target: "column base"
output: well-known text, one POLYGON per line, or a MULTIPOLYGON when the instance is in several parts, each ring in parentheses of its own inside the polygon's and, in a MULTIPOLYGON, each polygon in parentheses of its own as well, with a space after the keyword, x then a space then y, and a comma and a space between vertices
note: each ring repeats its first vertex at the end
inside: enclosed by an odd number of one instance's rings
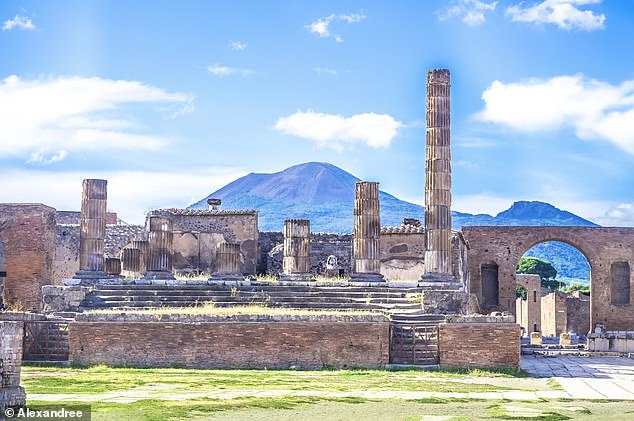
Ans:
POLYGON ((73 279, 87 279, 85 280, 94 279, 104 279, 109 278, 109 275, 104 271, 82 270, 80 270, 76 272, 75 276, 73 276, 73 279))
POLYGON ((315 277, 312 273, 292 273, 288 274, 284 273, 280 273, 277 278, 281 281, 291 281, 306 282, 313 281, 315 277))
POLYGON ((383 275, 379 273, 363 273, 355 272, 350 275, 349 282, 360 282, 381 283, 386 283, 383 275))
POLYGON ((423 275, 422 281, 417 284, 421 289, 422 297, 421 301, 423 312, 430 314, 457 314, 455 315, 467 314, 468 295, 464 288, 464 286, 453 277, 443 276, 427 276, 423 275))
POLYGON ((142 279, 145 280, 175 280, 175 276, 172 272, 162 271, 146 271, 142 279))

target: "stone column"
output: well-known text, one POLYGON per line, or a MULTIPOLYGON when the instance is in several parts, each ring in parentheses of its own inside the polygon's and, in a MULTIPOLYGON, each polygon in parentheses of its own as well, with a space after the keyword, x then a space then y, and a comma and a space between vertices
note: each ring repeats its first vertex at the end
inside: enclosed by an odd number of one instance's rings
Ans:
POLYGON ((79 279, 93 279, 108 278, 105 269, 104 245, 106 230, 107 190, 107 181, 98 179, 87 179, 83 181, 83 187, 80 220, 80 267, 74 278, 79 279))
POLYGON ((172 273, 172 255, 173 239, 172 222, 168 217, 161 215, 150 215, 149 220, 148 249, 147 271, 145 272, 144 279, 171 280, 175 279, 172 273))
POLYGON ((384 282, 383 276, 380 273, 380 219, 379 186, 378 182, 364 182, 356 182, 356 190, 354 206, 354 221, 352 250, 353 258, 353 272, 350 280, 357 282, 384 282))
POLYGON ((289 219, 284 221, 284 243, 283 272, 279 277, 280 280, 293 281, 306 281, 312 278, 310 271, 310 220, 289 219))
POLYGON ((127 247, 122 250, 122 270, 126 276, 136 277, 141 273, 140 266, 140 249, 131 247, 127 247))
POLYGON ((426 113, 427 124, 426 143, 426 177, 425 200, 425 240, 426 244, 425 261, 425 273, 422 277, 426 280, 442 280, 452 277, 451 246, 451 166, 450 141, 450 75, 449 70, 443 69, 429 71, 427 77, 427 90, 426 113))
POLYGON ((132 248, 135 248, 139 250, 139 273, 144 273, 147 271, 147 267, 149 258, 148 251, 149 245, 147 240, 134 240, 131 244, 132 248))
POLYGON ((106 258, 105 261, 105 268, 108 275, 112 277, 119 277, 121 274, 122 264, 121 259, 117 258, 106 258))
POLYGON ((222 281, 230 280, 235 281, 244 279, 243 278, 240 267, 241 265, 241 259, 240 244, 227 243, 223 242, 218 244, 216 251, 216 271, 211 275, 210 280, 224 280, 222 281))

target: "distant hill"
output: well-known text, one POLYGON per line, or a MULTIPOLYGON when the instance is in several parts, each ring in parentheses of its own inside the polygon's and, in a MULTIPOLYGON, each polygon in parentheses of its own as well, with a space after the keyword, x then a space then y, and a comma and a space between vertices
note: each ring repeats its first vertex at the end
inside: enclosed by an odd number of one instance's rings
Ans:
MULTIPOLYGON (((329 163, 310 162, 291 167, 273 174, 251 173, 232 182, 190 206, 190 210, 207 208, 207 198, 222 198, 222 209, 255 209, 259 211, 259 229, 265 231, 281 231, 284 219, 295 218, 310 219, 313 232, 328 232, 351 233, 353 223, 353 205, 356 181, 362 181, 353 175, 329 163)), ((595 226, 595 224, 569 212, 561 210, 547 203, 532 201, 518 201, 506 210, 495 216, 480 214, 475 215, 452 211, 452 221, 455 229, 468 225, 576 225, 595 226)), ((563 277, 582 279, 589 279, 589 270, 572 270, 569 266, 576 268, 587 264, 582 255, 573 247, 560 243, 554 249, 549 242, 533 248, 531 254, 555 264, 554 259, 560 262, 555 266, 563 277), (563 258, 571 264, 561 265, 563 258)), ((400 225, 404 216, 424 220, 424 207, 401 200, 381 190, 380 194, 381 210, 381 222, 384 227, 400 225)))

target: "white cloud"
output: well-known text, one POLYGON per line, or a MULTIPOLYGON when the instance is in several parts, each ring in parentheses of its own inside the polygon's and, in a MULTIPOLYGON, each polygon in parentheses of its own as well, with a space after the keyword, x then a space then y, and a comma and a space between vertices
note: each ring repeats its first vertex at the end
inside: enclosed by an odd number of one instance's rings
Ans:
POLYGON ((442 21, 458 16, 462 17, 462 22, 470 26, 477 26, 486 22, 486 18, 485 14, 494 11, 497 5, 498 1, 488 2, 477 0, 455 0, 449 7, 437 14, 440 21, 442 21))
POLYGON ((244 69, 224 66, 217 64, 213 64, 215 65, 208 66, 208 72, 216 76, 220 76, 222 77, 234 75, 238 75, 244 77, 251 76, 254 72, 249 69, 244 69))
POLYGON ((322 74, 331 75, 337 75, 337 70, 331 68, 325 67, 318 67, 314 69, 315 72, 320 75, 322 74))
POLYGON ((279 118, 274 128, 282 133, 315 141, 319 147, 328 147, 340 151, 345 147, 357 144, 364 144, 373 148, 385 148, 389 146, 403 124, 387 114, 364 113, 346 117, 338 115, 320 113, 310 110, 305 111, 298 111, 286 117, 279 118))
POLYGON ((540 24, 553 24, 561 29, 568 30, 575 30, 590 31, 604 29, 604 23, 606 18, 604 14, 596 14, 590 10, 582 10, 577 7, 601 3, 603 0, 546 0, 542 2, 528 7, 523 7, 522 3, 508 7, 506 13, 513 21, 540 24))
POLYGON ((605 226, 625 226, 634 227, 634 203, 620 203, 620 204, 611 206, 605 213, 603 216, 596 218, 596 222, 605 226))
POLYGON ((9 19, 4 22, 2 28, 3 31, 11 30, 15 28, 23 30, 33 30, 37 28, 32 22, 31 18, 24 16, 20 15, 16 15, 13 19, 9 19))
POLYGON ((0 82, 0 157, 7 156, 29 157, 30 162, 54 162, 60 160, 73 151, 121 149, 127 150, 144 149, 157 149, 168 143, 169 139, 143 132, 141 128, 117 116, 123 106, 129 116, 131 105, 148 104, 187 104, 194 100, 191 96, 183 93, 173 93, 135 81, 74 77, 52 77, 47 79, 23 80, 13 74, 0 82), (55 151, 51 158, 46 155, 47 151, 55 151))
POLYGON ((79 210, 81 205, 81 188, 82 180, 88 178, 99 178, 108 180, 108 209, 117 212, 120 218, 129 223, 143 223, 145 214, 148 210, 166 207, 186 207, 248 172, 235 168, 183 168, 176 171, 99 171, 87 170, 83 171, 53 172, 38 170, 0 170, 0 203, 10 202, 17 203, 41 203, 54 207, 59 210, 79 210))
POLYGON ((325 38, 332 37, 337 42, 343 42, 343 38, 338 34, 331 31, 330 27, 333 22, 338 21, 349 24, 362 22, 366 17, 363 13, 353 13, 348 15, 344 14, 337 15, 333 14, 326 17, 317 19, 306 26, 307 29, 312 33, 320 37, 325 38))
POLYGON ((233 50, 239 51, 243 51, 246 50, 247 46, 247 44, 239 41, 232 41, 229 43, 229 47, 233 50))
POLYGON ((478 214, 486 214, 494 216, 500 212, 509 208, 517 199, 501 197, 491 193, 478 193, 480 194, 462 195, 453 195, 452 200, 452 210, 465 213, 478 214))
POLYGON ((573 129, 579 138, 587 140, 603 140, 611 142, 629 153, 634 154, 634 80, 626 81, 617 86, 604 82, 586 78, 582 75, 560 76, 546 80, 532 79, 515 83, 504 83, 496 80, 481 94, 486 108, 476 116, 483 121, 502 125, 518 131, 527 132, 552 131, 568 127, 573 129))

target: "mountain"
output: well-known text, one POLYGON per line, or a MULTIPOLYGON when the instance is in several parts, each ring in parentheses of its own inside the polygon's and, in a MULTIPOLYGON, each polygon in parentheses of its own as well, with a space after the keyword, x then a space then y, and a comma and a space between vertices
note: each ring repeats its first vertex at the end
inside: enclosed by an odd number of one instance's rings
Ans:
MULTIPOLYGON (((206 209, 208 197, 222 199, 222 209, 255 209, 259 211, 259 229, 265 231, 281 231, 284 219, 292 218, 310 219, 312 232, 329 232, 350 233, 353 225, 353 206, 357 177, 329 163, 309 162, 291 167, 273 174, 251 173, 232 182, 190 206, 189 209, 206 209)), ((465 225, 578 225, 595 226, 595 224, 569 212, 561 210, 547 203, 532 201, 517 201, 508 209, 494 216, 483 214, 475 215, 452 211, 453 225, 456 230, 465 225)), ((561 243, 544 243, 530 250, 530 254, 557 264, 556 268, 562 277, 582 279, 589 279, 589 269, 576 269, 588 264, 582 254, 572 247, 561 243), (571 263, 562 265, 563 261, 571 263)), ((381 222, 383 226, 399 226, 405 216, 424 220, 424 207, 401 200, 380 190, 381 222)))

